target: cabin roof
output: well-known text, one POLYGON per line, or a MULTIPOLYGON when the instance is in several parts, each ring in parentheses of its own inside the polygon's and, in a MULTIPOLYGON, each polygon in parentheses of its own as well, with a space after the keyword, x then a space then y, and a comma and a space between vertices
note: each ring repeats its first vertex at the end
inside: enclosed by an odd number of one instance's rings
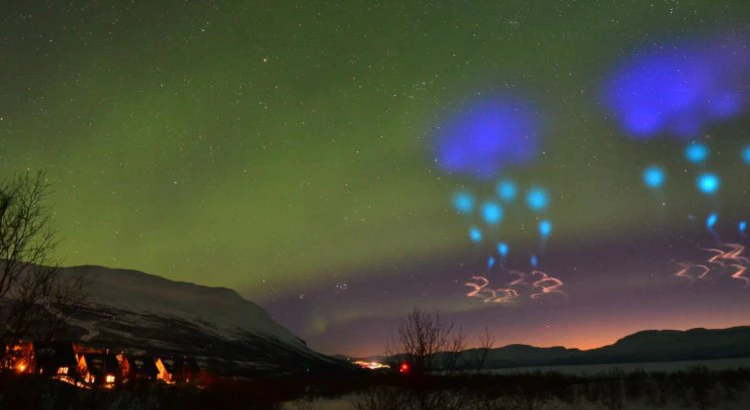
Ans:
POLYGON ((132 372, 136 374, 143 375, 158 375, 158 370, 155 364, 154 358, 149 356, 131 355, 124 355, 129 364, 132 372))
POLYGON ((162 357, 161 360, 168 373, 173 374, 185 372, 196 373, 200 371, 200 368, 194 358, 186 356, 179 356, 175 357, 162 357))
POLYGON ((98 353, 84 353, 83 356, 89 373, 102 375, 103 374, 111 374, 119 372, 119 364, 117 360, 116 355, 112 354, 98 353))
POLYGON ((60 367, 66 366, 75 367, 77 363, 72 343, 68 342, 34 342, 33 344, 36 363, 38 368, 54 368, 55 372, 60 367))

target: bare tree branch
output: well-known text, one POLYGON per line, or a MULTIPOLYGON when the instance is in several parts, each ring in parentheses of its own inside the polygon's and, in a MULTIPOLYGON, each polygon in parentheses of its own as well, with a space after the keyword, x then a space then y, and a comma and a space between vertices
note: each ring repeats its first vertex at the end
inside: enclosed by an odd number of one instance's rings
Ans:
POLYGON ((466 340, 467 340, 466 335, 460 327, 457 332, 451 336, 447 349, 442 353, 443 361, 442 368, 450 373, 456 372, 459 368, 460 362, 460 358, 467 345, 466 340))
POLYGON ((476 373, 480 372, 485 366, 490 352, 493 348, 495 343, 495 337, 486 325, 483 332, 478 336, 478 345, 476 349, 472 350, 473 355, 472 366, 476 373))
MULTIPOLYGON (((440 355, 449 358, 457 357, 458 353, 465 347, 465 336, 461 330, 454 333, 454 323, 444 321, 439 313, 430 314, 415 307, 401 322, 398 328, 397 337, 391 342, 387 348, 389 355, 394 356, 409 363, 414 374, 420 375, 437 370, 440 366, 439 360, 440 355)), ((446 366, 445 362, 441 365, 446 366)))
POLYGON ((53 257, 57 243, 56 229, 51 210, 46 204, 51 188, 45 173, 39 172, 35 174, 21 174, 7 181, 0 181, 0 320, 3 325, 0 329, 0 342, 10 345, 17 343, 22 337, 50 337, 75 307, 80 305, 86 297, 87 280, 82 276, 73 276, 62 279, 58 272, 59 261, 53 257))

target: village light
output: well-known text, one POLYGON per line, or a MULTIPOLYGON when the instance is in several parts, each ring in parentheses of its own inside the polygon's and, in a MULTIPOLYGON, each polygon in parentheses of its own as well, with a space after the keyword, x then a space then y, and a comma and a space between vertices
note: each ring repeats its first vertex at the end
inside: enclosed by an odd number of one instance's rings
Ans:
MULTIPOLYGON (((101 388, 112 390, 122 383, 127 384, 133 378, 153 380, 158 378, 168 384, 198 383, 197 387, 202 388, 198 364, 186 356, 179 362, 167 357, 163 362, 161 358, 155 360, 146 356, 136 356, 116 355, 95 350, 76 352, 76 347, 71 343, 50 343, 40 342, 36 344, 28 344, 28 349, 35 353, 35 363, 20 357, 13 362, 6 365, 7 369, 15 373, 35 373, 46 375, 52 379, 85 389, 101 388), (75 375, 69 374, 78 368, 75 375), (166 367, 167 362, 170 367, 166 367)), ((13 350, 21 352, 20 347, 13 350)))
POLYGON ((390 366, 381 363, 375 362, 360 361, 356 361, 352 363, 366 369, 373 370, 380 369, 389 368, 390 366))

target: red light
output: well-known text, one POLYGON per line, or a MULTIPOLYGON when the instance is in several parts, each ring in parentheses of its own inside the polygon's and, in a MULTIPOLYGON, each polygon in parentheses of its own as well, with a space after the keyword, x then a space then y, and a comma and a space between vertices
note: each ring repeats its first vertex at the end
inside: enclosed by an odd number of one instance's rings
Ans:
POLYGON ((410 369, 410 367, 408 363, 402 363, 400 367, 400 372, 403 373, 408 373, 410 369))

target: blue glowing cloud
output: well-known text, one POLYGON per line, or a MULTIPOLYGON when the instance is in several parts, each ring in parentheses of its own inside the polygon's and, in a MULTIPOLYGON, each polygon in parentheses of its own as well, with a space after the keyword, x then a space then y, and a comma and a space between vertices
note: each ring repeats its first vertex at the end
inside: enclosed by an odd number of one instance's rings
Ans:
POLYGON ((689 144, 685 149, 685 158, 690 162, 694 164, 701 164, 705 162, 709 154, 709 150, 707 146, 703 143, 698 142, 689 144))
POLYGON ((720 179, 717 175, 713 173, 707 172, 699 175, 696 179, 696 184, 698 189, 703 193, 707 195, 711 195, 715 194, 719 190, 721 183, 720 179))
POLYGON ((481 241, 483 236, 481 230, 475 227, 471 227, 469 230, 469 237, 472 242, 477 243, 481 241))
POLYGON ((527 193, 526 197, 526 201, 527 205, 531 210, 539 212, 544 210, 548 207, 549 203, 549 197, 547 193, 544 189, 537 187, 532 187, 527 193))
POLYGON ((548 220, 541 220, 538 225, 538 229, 540 234, 542 238, 547 238, 551 235, 552 227, 552 223, 548 220))
POLYGON ((502 258, 504 258, 508 255, 509 251, 509 246, 505 243, 502 242, 497 245, 497 249, 499 254, 502 258))
POLYGON ((474 198, 470 193, 466 192, 458 192, 454 194, 452 199, 452 203, 454 207, 459 214, 467 214, 473 211, 474 207, 474 198))
POLYGON ((744 235, 747 229, 747 222, 745 221, 740 221, 738 225, 739 232, 744 235))
POLYGON ((745 163, 749 165, 750 165, 750 145, 748 145, 744 147, 742 151, 742 158, 745 163))
POLYGON ((516 185, 513 181, 509 180, 503 180, 498 183, 497 188, 497 193, 501 200, 505 202, 511 202, 516 199, 517 193, 517 189, 516 185))
POLYGON ((496 225, 502 220, 503 216, 503 212, 502 208, 499 204, 490 201, 483 204, 481 208, 481 214, 483 219, 487 224, 492 225, 496 225))
POLYGON ((536 255, 532 255, 530 258, 530 263, 533 268, 536 268, 538 265, 538 259, 536 255))
POLYGON ((648 188, 654 189, 658 189, 662 187, 666 181, 666 173, 661 167, 654 165, 647 167, 644 171, 642 177, 643 181, 648 188))
POLYGON ((709 124, 737 116, 747 107, 750 97, 746 81, 750 74, 750 49, 744 39, 728 38, 713 38, 699 42, 686 43, 669 46, 658 44, 637 52, 611 75, 604 87, 604 102, 619 123, 635 139, 646 140, 661 136, 684 139, 692 139, 701 135, 709 124))
POLYGON ((434 153, 437 164, 445 171, 472 176, 483 180, 497 176, 500 171, 508 166, 529 164, 536 156, 539 149, 538 115, 529 104, 509 96, 496 96, 476 101, 465 107, 438 128, 435 137, 434 153))
POLYGON ((487 263, 488 270, 489 269, 490 269, 495 265, 495 261, 496 262, 494 257, 489 257, 487 263))

